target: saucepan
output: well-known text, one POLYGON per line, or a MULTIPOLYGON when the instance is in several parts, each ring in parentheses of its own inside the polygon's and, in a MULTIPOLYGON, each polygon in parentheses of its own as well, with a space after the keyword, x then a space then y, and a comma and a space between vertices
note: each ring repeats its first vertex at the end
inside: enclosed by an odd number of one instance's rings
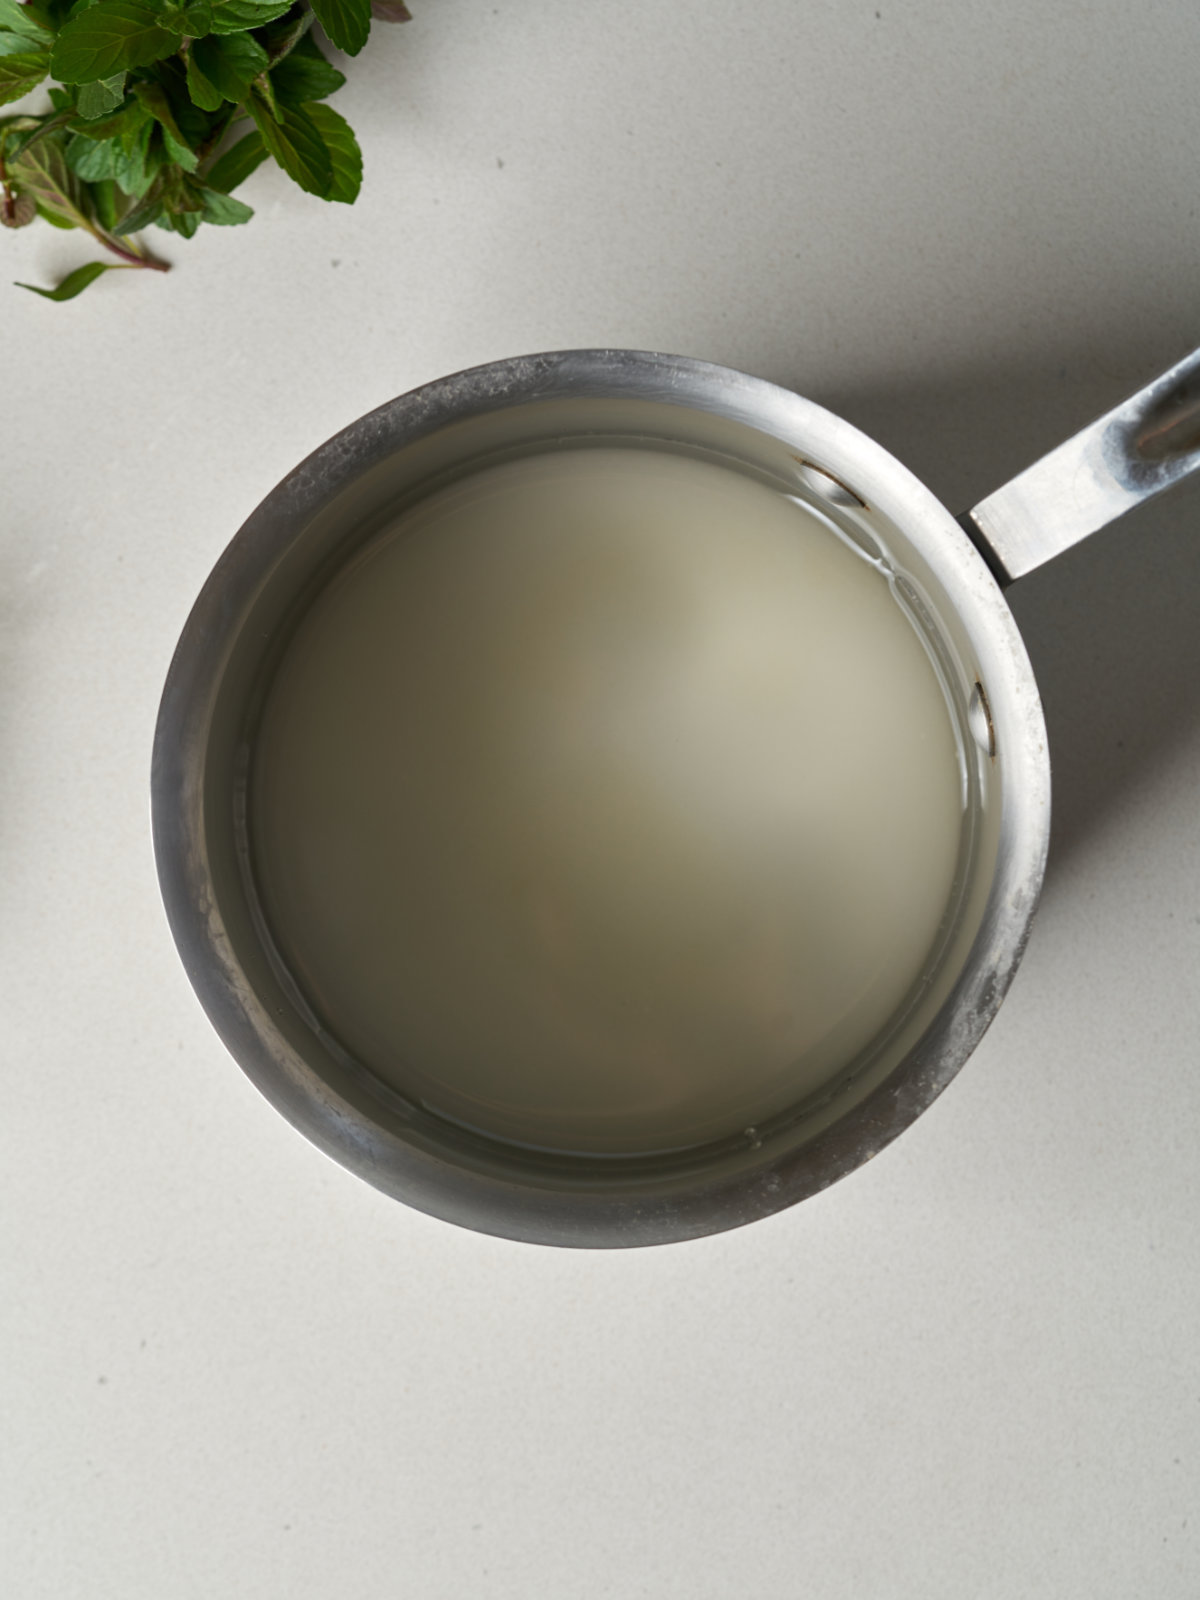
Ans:
POLYGON ((362 417, 313 453, 268 494, 227 547, 190 613, 166 680, 153 749, 153 827, 159 878, 171 929, 193 988, 228 1050, 262 1092, 313 1144, 377 1188, 431 1215, 487 1233, 556 1246, 639 1246, 705 1235, 763 1218, 814 1194, 870 1159, 930 1106, 966 1061, 999 1008, 1023 953, 1044 873, 1050 822, 1050 767, 1038 688, 1003 591, 1009 584, 1200 466, 1200 350, 957 518, 890 453, 827 410, 763 380, 695 360, 627 350, 586 350, 507 359, 430 383, 362 417), (730 463, 804 506, 881 573, 923 639, 960 737, 965 827, 951 905, 906 998, 866 1046, 751 1127, 660 1149, 549 1148, 464 1124, 348 1046, 288 958, 263 901, 251 828, 256 742, 270 685, 303 618, 390 518, 464 475, 533 453, 616 443, 730 463))

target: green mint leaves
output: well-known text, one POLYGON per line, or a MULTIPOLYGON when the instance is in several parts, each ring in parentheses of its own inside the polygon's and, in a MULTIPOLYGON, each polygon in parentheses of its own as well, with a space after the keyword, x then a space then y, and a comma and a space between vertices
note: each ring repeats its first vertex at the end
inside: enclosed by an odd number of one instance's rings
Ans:
POLYGON ((67 166, 62 133, 54 131, 26 146, 17 158, 7 163, 7 177, 19 193, 32 199, 40 215, 65 227, 86 227, 88 219, 87 201, 77 176, 67 166))
POLYGON ((94 81, 81 86, 76 99, 76 104, 79 115, 86 120, 95 120, 105 116, 120 106, 124 98, 124 91, 127 74, 123 69, 109 78, 94 81))
POLYGON ((312 0, 312 9, 331 42, 348 55, 357 55, 367 41, 371 23, 371 0, 312 0))
POLYGON ((332 175, 328 187, 321 196, 326 200, 352 204, 358 195, 362 179, 362 155, 353 133, 343 118, 333 109, 322 104, 311 104, 304 108, 310 125, 314 126, 329 155, 332 175))
POLYGON ((21 283, 17 285, 54 302, 63 302, 74 298, 105 272, 120 265, 116 263, 90 262, 71 272, 53 289, 46 289, 34 285, 21 283))
POLYGON ((15 0, 0 0, 0 106, 19 99, 44 80, 49 71, 53 38, 52 29, 41 13, 15 0))
POLYGON ((0 55, 0 104, 6 104, 21 98, 40 83, 47 76, 50 65, 49 52, 35 51, 22 51, 0 55))
POLYGON ((160 23, 158 10, 146 0, 99 0, 67 21, 58 35, 51 58, 51 73, 63 84, 85 84, 105 79, 120 71, 151 64, 174 52, 180 44, 176 35, 160 23))
POLYGON ((333 182, 333 171, 330 153, 314 124, 302 109, 273 109, 263 97, 255 95, 248 104, 266 150, 301 188, 324 199, 333 182))
POLYGON ((48 45, 53 37, 53 28, 43 12, 18 0, 0 0, 0 30, 17 35, 33 42, 34 46, 48 45))
POLYGON ((267 159, 268 153, 260 135, 255 131, 245 136, 230 148, 213 164, 208 174, 208 182, 213 189, 228 194, 253 173, 261 163, 267 159))
POLYGON ((274 67, 270 75, 277 103, 294 107, 324 100, 341 88, 346 81, 344 75, 327 62, 309 35, 301 39, 291 52, 274 67))
POLYGON ((238 105, 246 99, 256 78, 267 71, 270 64, 267 52, 249 32, 194 40, 188 58, 188 89, 194 102, 207 110, 218 110, 222 100, 238 105), (198 98, 192 87, 194 82, 201 86, 205 99, 198 98), (216 95, 216 104, 212 103, 211 95, 216 95))
POLYGON ((362 187, 362 154, 346 119, 324 102, 347 81, 315 41, 313 24, 343 53, 356 56, 367 40, 373 19, 392 22, 410 18, 403 0, 30 0, 0 0, 0 106, 23 98, 50 77, 50 111, 0 116, 0 226, 16 229, 39 217, 58 227, 83 229, 117 259, 80 266, 52 290, 20 285, 56 303, 73 299, 114 266, 168 270, 134 236, 151 224, 189 239, 203 226, 234 227, 252 219, 253 209, 231 193, 270 158, 305 192, 328 202, 353 203, 362 187))
POLYGON ((278 0, 216 0, 213 9, 213 32, 224 35, 260 28, 287 13, 291 8, 290 3, 282 3, 278 0))

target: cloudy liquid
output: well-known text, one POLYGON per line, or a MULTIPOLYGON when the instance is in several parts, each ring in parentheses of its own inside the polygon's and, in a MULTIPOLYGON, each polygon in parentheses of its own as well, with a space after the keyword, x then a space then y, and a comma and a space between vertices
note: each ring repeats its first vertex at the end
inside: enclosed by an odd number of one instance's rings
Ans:
POLYGON ((847 547, 818 516, 757 480, 712 462, 647 449, 608 447, 550 452, 482 470, 409 510, 336 577, 300 623, 266 698, 251 777, 249 826, 257 886, 280 952, 322 1022, 376 1077, 441 1114, 500 1138, 557 1150, 615 1153, 680 1148, 750 1128, 828 1083, 887 1027, 926 966, 952 894, 964 817, 955 726, 925 644, 882 573, 847 547))

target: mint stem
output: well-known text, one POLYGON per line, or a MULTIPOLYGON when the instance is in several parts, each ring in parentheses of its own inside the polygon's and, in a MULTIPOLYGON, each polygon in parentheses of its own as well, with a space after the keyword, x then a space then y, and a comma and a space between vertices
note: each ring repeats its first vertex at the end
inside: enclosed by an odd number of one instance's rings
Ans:
POLYGON ((156 258, 146 251, 133 246, 123 246, 112 237, 101 230, 91 228, 87 229, 97 241, 131 267, 166 272, 170 270, 170 265, 156 258))

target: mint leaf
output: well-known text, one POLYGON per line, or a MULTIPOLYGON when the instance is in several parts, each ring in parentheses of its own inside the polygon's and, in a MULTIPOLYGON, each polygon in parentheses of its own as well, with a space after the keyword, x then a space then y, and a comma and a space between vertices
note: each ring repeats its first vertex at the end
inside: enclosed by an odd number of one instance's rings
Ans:
POLYGON ((276 122, 269 109, 256 93, 247 103, 268 152, 297 184, 306 191, 323 197, 333 182, 333 167, 330 153, 321 134, 305 112, 287 107, 281 111, 281 122, 276 122))
POLYGON ((147 115, 142 107, 133 100, 112 114, 99 119, 89 120, 80 118, 72 119, 68 125, 71 132, 88 139, 102 140, 118 136, 131 136, 147 119, 147 115))
POLYGON ((95 141, 77 133, 66 146, 65 153, 67 163, 73 173, 85 182, 92 183, 114 179, 116 162, 122 152, 116 141, 95 141))
POLYGON ((271 69, 270 77, 278 103, 294 107, 325 99, 343 86, 346 80, 344 75, 325 60, 314 43, 309 38, 271 69))
POLYGON ((350 55, 356 55, 362 48, 368 38, 371 21, 371 0, 311 0, 313 10, 319 23, 334 46, 350 55))
POLYGON ((205 185, 201 191, 203 210, 202 214, 205 221, 218 226, 238 225, 249 221, 254 215, 252 208, 242 202, 205 185))
POLYGON ((353 132, 338 112, 323 104, 316 104, 305 107, 307 116, 324 142, 330 156, 333 178, 323 197, 329 201, 353 203, 360 191, 362 179, 362 155, 353 132))
POLYGON ((179 45, 177 36, 159 25, 156 12, 143 0, 99 0, 66 23, 59 35, 52 54, 51 71, 56 78, 67 84, 82 84, 108 78, 120 70, 147 65, 173 53, 179 45))
POLYGON ((155 219, 156 225, 176 232, 189 239, 194 235, 202 219, 203 201, 197 185, 192 180, 181 173, 169 169, 163 173, 161 190, 162 214, 155 219))
POLYGON ((155 222, 163 211, 162 180, 156 180, 150 187, 144 197, 139 201, 112 227, 111 231, 118 236, 126 235, 137 232, 155 222))
MULTIPOLYGON (((60 30, 65 23, 72 20, 78 15, 98 2, 98 0, 73 0, 73 3, 69 5, 59 23, 60 30)), ((61 10, 61 4, 58 9, 61 10)))
POLYGON ((135 199, 143 196, 164 164, 166 157, 161 141, 154 139, 155 123, 147 117, 130 135, 122 136, 114 162, 113 177, 124 193, 135 199))
POLYGON ((95 208, 96 217, 102 228, 111 233, 114 229, 120 213, 121 204, 116 183, 110 180, 102 180, 91 184, 91 192, 95 208))
POLYGON ((54 132, 29 145, 17 159, 8 161, 8 177, 17 190, 32 195, 41 213, 60 227, 88 227, 87 200, 78 181, 67 165, 61 132, 54 132))
POLYGON ((150 68, 147 75, 162 85, 166 92, 182 141, 195 150, 210 137, 213 127, 210 117, 193 105, 187 92, 185 63, 177 56, 160 62, 150 68))
POLYGON ((208 0, 185 0, 185 4, 178 4, 171 0, 159 7, 157 13, 161 26, 178 35, 197 38, 211 33, 213 20, 212 7, 208 0))
MULTIPOLYGON (((17 53, 0 54, 0 105, 16 101, 42 82, 50 70, 51 60, 49 52, 28 50, 17 53)), ((17 35, 9 34, 0 36, 16 40, 17 35)))
POLYGON ((155 179, 140 202, 121 218, 112 231, 120 237, 142 230, 152 223, 191 238, 200 222, 203 203, 194 181, 176 168, 166 167, 155 179), (191 222, 181 220, 189 217, 194 218, 191 222))
POLYGON ((186 238, 193 237, 203 219, 199 212, 181 212, 173 213, 168 211, 156 219, 156 225, 166 230, 176 232, 186 238))
POLYGON ((95 120, 106 116, 120 105, 124 98, 125 70, 111 77, 87 83, 80 87, 76 102, 80 117, 87 120, 95 120))
POLYGON ((6 140, 6 157, 10 163, 34 143, 49 134, 71 123, 71 115, 68 111, 46 119, 21 119, 22 129, 18 130, 16 138, 6 140))
POLYGON ((199 213, 202 208, 202 201, 196 191, 197 187, 190 178, 179 172, 168 169, 163 173, 162 186, 162 195, 165 208, 172 213, 199 213))
POLYGON ((166 156, 187 172, 194 172, 198 165, 198 155, 189 147, 178 140, 163 126, 162 135, 166 156))
POLYGON ((205 111, 216 111, 224 102, 224 97, 203 72, 198 63, 194 46, 187 54, 186 81, 188 93, 193 103, 205 111))
POLYGON ((296 14, 290 15, 256 32, 257 39, 267 51, 272 64, 277 64, 308 37, 315 20, 314 14, 305 6, 296 14))
POLYGON ((207 178, 212 187, 227 192, 261 161, 263 147, 303 189, 325 199, 352 202, 361 187, 362 161, 357 141, 343 117, 325 105, 309 104, 302 108, 280 107, 278 122, 257 89, 247 103, 257 126, 257 145, 242 141, 216 163, 207 178), (245 161, 245 170, 239 170, 239 163, 245 161))
POLYGON ((72 271, 53 289, 49 290, 25 283, 15 284, 49 300, 57 302, 64 302, 74 298, 105 272, 109 270, 120 269, 118 263, 91 262, 72 271))
POLYGON ((150 81, 140 81, 134 85, 134 93, 141 105, 162 127, 166 152, 172 160, 188 171, 195 171, 199 160, 178 126, 165 89, 158 83, 150 81))
POLYGON ((195 41, 189 54, 202 75, 222 97, 236 105, 247 97, 253 80, 266 70, 269 64, 267 53, 251 35, 242 33, 219 37, 215 36, 195 41))
POLYGON ((267 151, 260 134, 256 131, 244 136, 218 159, 207 174, 207 183, 211 188, 227 194, 243 182, 267 157, 267 151))
POLYGON ((43 46, 49 48, 53 35, 53 28, 31 7, 20 3, 16 0, 0 0, 0 29, 10 31, 32 41, 35 47, 43 46))
POLYGON ((232 34, 259 27, 281 16, 291 8, 292 0, 215 0, 213 8, 213 32, 219 34, 232 34))
POLYGON ((25 116, 19 113, 0 118, 0 159, 15 159, 21 148, 47 132, 50 125, 44 118, 25 116))

